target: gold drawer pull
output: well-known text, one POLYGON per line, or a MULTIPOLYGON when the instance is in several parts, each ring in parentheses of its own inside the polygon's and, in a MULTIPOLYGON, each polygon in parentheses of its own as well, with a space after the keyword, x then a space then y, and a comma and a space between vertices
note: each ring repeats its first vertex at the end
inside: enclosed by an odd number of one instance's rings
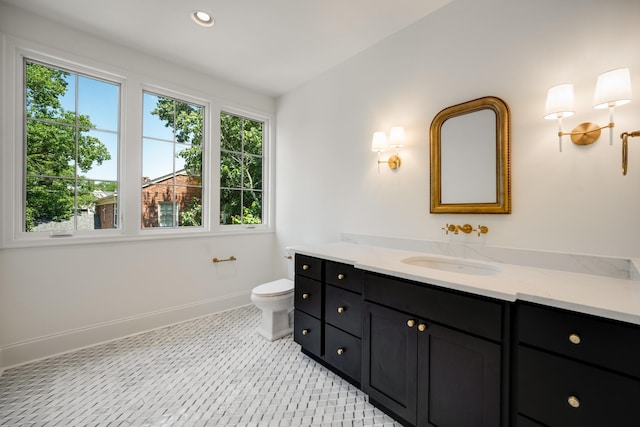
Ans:
POLYGON ((411 319, 407 321, 407 325, 409 328, 413 328, 411 327, 415 326, 415 320, 411 319))
POLYGON ((575 396, 571 395, 573 396, 569 396, 567 400, 569 405, 574 408, 578 408, 580 405, 579 399, 575 396))
POLYGON ((342 348, 338 348, 337 350, 337 354, 341 356, 342 355, 343 355, 345 350, 342 348))
POLYGON ((302 269, 306 271, 307 270, 310 268, 308 264, 307 266, 306 264, 302 266, 302 269))
POLYGON ((338 280, 343 280, 345 278, 344 274, 338 274, 337 276, 338 280))
POLYGON ((343 313, 345 311, 345 307, 341 307, 343 306, 339 307, 338 306, 337 311, 339 313, 343 313))
POLYGON ((427 325, 422 323, 421 322, 418 326, 418 330, 421 332, 423 332, 427 329, 427 325))
POLYGON ((569 337, 569 341, 575 345, 580 344, 581 340, 580 336, 576 334, 570 334, 569 337))
POLYGON ((307 299, 311 296, 307 293, 303 293, 302 297, 303 299, 307 299))
POLYGON ((306 335, 309 334, 310 331, 307 329, 303 329, 302 331, 302 335, 306 335))

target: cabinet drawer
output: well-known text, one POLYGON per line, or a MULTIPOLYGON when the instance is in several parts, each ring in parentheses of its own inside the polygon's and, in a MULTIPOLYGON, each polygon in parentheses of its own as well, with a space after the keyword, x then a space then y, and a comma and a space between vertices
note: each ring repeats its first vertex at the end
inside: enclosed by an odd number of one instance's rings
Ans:
POLYGON ((361 380, 361 340, 330 325, 325 325, 325 361, 358 382, 361 380))
POLYGON ((614 426, 618 427, 638 425, 637 402, 640 391, 640 381, 538 350, 519 345, 518 352, 518 412, 551 427, 574 426, 586 427, 593 426, 614 426), (573 400, 572 395, 578 400, 573 400))
POLYGON ((529 304, 518 304, 519 321, 518 334, 520 342, 608 368, 613 370, 640 378, 640 327, 597 317, 563 310, 529 304))
POLYGON ((363 271, 355 268, 351 265, 328 261, 325 263, 325 279, 327 283, 336 286, 341 287, 354 292, 361 293, 362 291, 362 285, 363 271))
POLYGON ((316 258, 304 255, 296 254, 295 259, 295 276, 303 276, 314 279, 320 281, 322 280, 322 262, 323 260, 316 258))
POLYGON ((503 303, 485 298, 472 296, 413 282, 375 274, 365 273, 363 294, 365 299, 371 301, 430 320, 460 329, 464 331, 498 341, 502 341, 502 323, 503 303))
POLYGON ((321 321, 305 313, 295 310, 294 315, 294 341, 302 346, 303 349, 320 357, 322 354, 322 328, 321 321))
POLYGON ((295 308, 320 319, 322 314, 322 288, 320 282, 304 277, 296 277, 295 282, 294 302, 295 308))
POLYGON ((358 337, 362 337, 362 304, 361 295, 351 292, 327 284, 325 295, 325 321, 349 333, 358 337))

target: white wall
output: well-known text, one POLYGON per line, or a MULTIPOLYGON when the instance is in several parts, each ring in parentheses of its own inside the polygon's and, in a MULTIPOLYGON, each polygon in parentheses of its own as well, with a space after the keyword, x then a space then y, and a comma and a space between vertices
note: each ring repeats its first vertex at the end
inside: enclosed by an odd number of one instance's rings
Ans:
POLYGON ((636 22, 640 12, 640 2, 633 0, 576 0, 559 2, 555 0, 458 0, 281 98, 278 105, 278 194, 277 207, 278 245, 314 243, 337 240, 342 232, 554 251, 626 257, 640 257, 640 139, 631 140, 629 174, 623 178, 620 169, 620 132, 640 129, 640 28, 636 22), (512 215, 429 214, 429 126, 434 116, 445 107, 488 95, 498 96, 510 105, 512 132, 512 215), (592 99, 598 74, 617 67, 630 67, 637 99, 617 109, 614 147, 609 146, 607 129, 594 146, 576 146, 565 137, 563 153, 558 152, 556 121, 543 120, 545 99, 549 86, 572 81, 576 94, 576 115, 565 120, 566 131, 585 121, 608 124, 607 110, 592 110, 592 99), (375 154, 369 150, 373 131, 386 130, 397 124, 406 126, 407 144, 401 151, 402 167, 395 173, 383 164, 378 174, 375 154), (445 235, 441 228, 447 223, 486 225, 491 229, 486 236, 445 235))
MULTIPOLYGON (((0 368, 79 347, 249 303, 250 290, 255 285, 274 278, 272 253, 275 239, 272 232, 250 235, 232 235, 32 248, 0 249, 0 368), (212 264, 212 257, 225 258, 231 255, 237 256, 238 262, 212 264)), ((0 32, 68 55, 113 69, 127 76, 128 91, 134 93, 143 81, 184 90, 218 102, 271 114, 275 112, 274 99, 150 57, 69 29, 0 3, 0 32)), ((125 134, 129 148, 139 133, 134 120, 128 120, 125 134)), ((286 263, 280 250, 278 259, 284 267, 286 263)), ((2 144, 13 144, 12 139, 2 144)), ((13 93, 3 93, 3 98, 13 93)))

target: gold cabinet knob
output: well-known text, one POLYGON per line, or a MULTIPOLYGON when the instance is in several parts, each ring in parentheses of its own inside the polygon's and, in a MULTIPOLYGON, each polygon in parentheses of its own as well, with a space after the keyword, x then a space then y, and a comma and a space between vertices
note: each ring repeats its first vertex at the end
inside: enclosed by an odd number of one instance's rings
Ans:
POLYGON ((578 408, 580 406, 580 402, 578 398, 577 397, 572 395, 573 396, 569 396, 567 400, 569 405, 574 408, 578 408))
POLYGON ((307 270, 309 269, 309 265, 306 265, 306 264, 302 266, 302 269, 306 271, 307 270))
POLYGON ((310 331, 307 329, 303 329, 302 331, 302 335, 306 335, 309 334, 310 331))
POLYGON ((345 277, 345 275, 343 274, 338 274, 337 276, 338 280, 343 280, 345 277))
POLYGON ((303 293, 302 297, 303 299, 307 299, 311 296, 307 293, 303 293))
POLYGON ((338 348, 337 350, 337 354, 339 355, 343 355, 345 350, 342 348, 338 348))
POLYGON ((338 307, 337 310, 338 313, 342 313, 344 312, 346 308, 341 306, 342 307, 338 307))
POLYGON ((580 336, 576 334, 570 334, 569 337, 569 341, 573 344, 578 345, 576 344, 580 344, 581 340, 580 336))
POLYGON ((421 332, 423 332, 427 329, 427 325, 422 323, 421 322, 418 326, 418 330, 421 332))
POLYGON ((415 320, 411 319, 407 321, 407 325, 409 328, 413 328, 411 327, 415 326, 415 320))

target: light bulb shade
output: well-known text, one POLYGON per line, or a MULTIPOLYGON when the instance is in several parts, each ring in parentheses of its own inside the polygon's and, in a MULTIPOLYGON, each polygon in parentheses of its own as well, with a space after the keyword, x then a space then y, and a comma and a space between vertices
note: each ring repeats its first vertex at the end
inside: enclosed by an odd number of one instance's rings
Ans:
POLYGON ((602 74, 598 77, 594 98, 594 109, 601 109, 623 105, 631 102, 631 93, 630 72, 628 68, 622 68, 609 71, 602 74))
POLYGON ((400 126, 395 126, 391 128, 390 133, 390 145, 393 147, 402 147, 404 144, 405 136, 404 127, 400 126))
POLYGON ((381 131, 377 131, 375 132, 374 132, 372 141, 371 150, 374 152, 380 152, 384 151, 387 147, 387 142, 385 133, 381 131))
POLYGON ((560 84, 549 89, 546 101, 545 114, 544 119, 557 119, 574 115, 574 92, 572 84, 560 84))

